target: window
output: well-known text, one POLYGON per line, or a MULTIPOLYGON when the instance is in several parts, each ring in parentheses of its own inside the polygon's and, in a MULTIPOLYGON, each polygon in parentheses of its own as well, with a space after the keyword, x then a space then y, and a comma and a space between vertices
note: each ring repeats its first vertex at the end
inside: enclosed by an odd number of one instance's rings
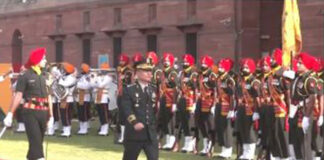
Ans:
POLYGON ((150 4, 149 7, 149 17, 148 15, 149 19, 148 18, 149 22, 151 22, 155 20, 156 20, 157 12, 157 8, 156 4, 150 4))
POLYGON ((84 39, 82 40, 83 54, 83 62, 89 65, 92 65, 90 64, 91 60, 91 39, 84 39))
POLYGON ((89 11, 85 11, 83 14, 83 23, 84 29, 88 29, 90 25, 90 12, 89 11))
POLYGON ((189 53, 193 55, 193 58, 194 56, 196 60, 197 58, 197 33, 187 33, 186 36, 186 53, 189 53))
POLYGON ((56 62, 62 62, 63 60, 63 41, 61 40, 57 40, 59 41, 55 41, 55 48, 56 58, 56 62))
POLYGON ((59 32, 62 30, 62 15, 58 14, 60 15, 56 15, 56 31, 60 31, 59 32))
POLYGON ((147 35, 147 51, 152 51, 157 52, 157 35, 147 35))
POLYGON ((122 51, 122 38, 120 37, 114 37, 113 40, 113 49, 114 63, 114 67, 117 67, 118 63, 118 59, 122 51))
POLYGON ((188 18, 191 18, 195 16, 196 14, 196 4, 197 4, 196 0, 188 0, 187 3, 188 1, 187 6, 187 12, 188 18))
POLYGON ((114 11, 114 24, 116 25, 121 24, 122 19, 121 14, 121 8, 115 8, 114 11))

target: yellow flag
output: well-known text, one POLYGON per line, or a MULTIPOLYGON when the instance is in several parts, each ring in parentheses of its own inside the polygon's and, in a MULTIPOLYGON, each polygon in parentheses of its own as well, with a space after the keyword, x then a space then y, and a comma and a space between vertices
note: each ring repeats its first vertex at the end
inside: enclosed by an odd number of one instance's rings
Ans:
POLYGON ((283 61, 283 65, 287 67, 289 67, 289 66, 291 62, 291 53, 293 54, 292 56, 296 56, 301 51, 302 45, 302 38, 300 26, 300 19, 298 5, 297 0, 284 0, 284 6, 282 18, 282 41, 283 61))

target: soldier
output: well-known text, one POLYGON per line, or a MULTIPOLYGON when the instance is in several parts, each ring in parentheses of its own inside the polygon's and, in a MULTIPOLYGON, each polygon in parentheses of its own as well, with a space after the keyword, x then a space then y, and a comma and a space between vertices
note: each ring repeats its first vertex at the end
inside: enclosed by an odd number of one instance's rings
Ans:
POLYGON ((243 152, 239 159, 254 159, 257 137, 258 124, 259 114, 257 113, 259 106, 259 97, 260 81, 254 77, 253 73, 254 73, 256 68, 254 60, 249 58, 241 60, 241 79, 239 85, 237 99, 238 99, 237 118, 238 133, 243 144, 243 152))
POLYGON ((107 136, 109 133, 108 112, 109 91, 108 88, 110 83, 112 82, 112 78, 107 74, 107 70, 109 69, 109 65, 105 63, 104 63, 100 66, 101 72, 100 70, 99 74, 91 83, 92 88, 94 88, 94 101, 98 113, 101 126, 99 130, 98 135, 103 136, 107 136))
POLYGON ((175 125, 176 121, 175 116, 176 107, 177 91, 177 73, 174 68, 174 57, 172 53, 164 53, 163 58, 163 75, 161 78, 160 92, 161 96, 160 101, 159 115, 158 124, 159 122, 161 128, 164 135, 166 135, 166 141, 162 148, 163 149, 167 150, 171 150, 175 147, 177 139, 176 140, 175 131, 175 125))
POLYGON ((67 63, 64 63, 63 68, 64 66, 64 75, 58 80, 58 84, 64 87, 67 93, 67 96, 65 97, 60 97, 62 98, 60 104, 60 111, 61 119, 63 127, 63 133, 60 135, 63 137, 70 137, 71 135, 71 127, 72 113, 74 102, 74 91, 77 80, 76 77, 76 71, 75 67, 71 64, 67 63))
POLYGON ((77 133, 77 134, 82 135, 84 135, 88 133, 88 128, 89 124, 88 123, 89 119, 88 114, 89 113, 91 104, 90 105, 91 98, 90 91, 91 87, 89 74, 90 70, 90 69, 89 65, 83 63, 82 65, 81 63, 81 77, 78 78, 78 81, 76 86, 78 95, 77 96, 78 104, 77 111, 78 109, 79 126, 79 130, 77 133))
POLYGON ((155 107, 156 101, 155 88, 151 85, 152 73, 153 66, 145 61, 140 61, 142 62, 137 62, 135 73, 137 79, 135 83, 129 86, 123 90, 122 101, 121 100, 122 108, 123 112, 127 118, 125 134, 124 147, 124 151, 123 160, 133 160, 137 159, 140 152, 143 148, 148 160, 158 160, 158 145, 156 129, 155 107))
POLYGON ((181 150, 183 152, 192 152, 197 153, 196 146, 198 139, 198 131, 196 125, 195 113, 196 109, 196 105, 198 90, 198 74, 194 65, 195 64, 195 60, 193 56, 189 54, 185 54, 182 58, 183 62, 183 71, 182 71, 180 79, 181 83, 181 91, 179 95, 178 105, 179 111, 180 109, 181 123, 181 130, 183 131, 185 138, 184 145, 181 150))
POLYGON ((212 68, 214 64, 212 57, 211 57, 207 55, 202 57, 200 62, 201 66, 200 69, 199 84, 199 88, 200 92, 198 101, 197 106, 198 112, 197 116, 198 121, 198 125, 203 137, 203 148, 200 152, 200 155, 205 156, 211 157, 212 156, 214 141, 214 134, 215 136, 214 129, 214 117, 212 114, 212 110, 215 109, 216 99, 216 75, 213 71, 212 68))
POLYGON ((315 62, 315 58, 306 53, 300 53, 297 58, 297 76, 294 80, 292 87, 292 105, 290 105, 290 118, 293 118, 290 125, 294 125, 297 127, 290 131, 294 133, 294 137, 293 142, 296 159, 313 159, 311 147, 311 136, 313 120, 313 110, 315 102, 317 90, 317 82, 316 78, 312 74, 311 70, 315 62))
MULTIPOLYGON (((51 100, 52 98, 52 103, 53 107, 52 108, 53 110, 54 124, 52 128, 48 128, 46 135, 51 136, 52 136, 56 133, 54 132, 59 129, 59 124, 60 116, 59 112, 60 106, 60 99, 53 94, 52 90, 50 90, 51 100)), ((49 71, 53 80, 54 81, 58 81, 58 80, 62 75, 61 71, 60 70, 60 65, 55 64, 49 68, 49 71)))
POLYGON ((223 58, 225 59, 221 59, 218 65, 217 93, 218 97, 216 106, 215 119, 216 130, 218 138, 218 143, 222 148, 221 153, 217 156, 226 159, 230 158, 232 156, 233 146, 233 128, 232 123, 234 116, 234 109, 235 111, 234 105, 235 97, 234 95, 236 82, 235 84, 234 75, 232 71, 233 65, 233 60, 228 58, 223 58))
POLYGON ((5 126, 10 127, 12 124, 12 120, 13 116, 23 97, 26 100, 24 105, 22 114, 26 130, 29 146, 27 157, 27 159, 32 160, 44 160, 43 146, 42 146, 46 129, 46 122, 49 128, 53 123, 54 119, 52 116, 52 108, 51 98, 48 93, 45 79, 42 70, 46 65, 46 52, 45 48, 37 48, 30 53, 29 59, 26 65, 28 69, 23 75, 19 76, 15 92, 16 92, 9 109, 9 111, 4 121, 5 126))
POLYGON ((270 122, 265 125, 271 130, 262 132, 262 133, 266 132, 269 133, 269 145, 271 154, 274 158, 281 159, 285 159, 289 158, 289 144, 288 133, 289 129, 288 118, 288 107, 290 103, 290 95, 289 84, 286 80, 283 74, 285 68, 281 67, 282 63, 282 54, 281 50, 277 49, 273 54, 270 60, 267 56, 263 62, 263 70, 265 71, 265 75, 262 81, 262 92, 263 102, 268 108, 266 115, 270 122))
POLYGON ((323 135, 322 131, 323 117, 323 86, 324 82, 322 78, 323 76, 323 65, 322 67, 323 60, 316 58, 316 63, 314 63, 312 71, 313 70, 314 71, 313 76, 316 77, 317 81, 317 88, 318 90, 315 101, 315 105, 313 111, 313 120, 314 122, 312 128, 312 141, 311 143, 312 149, 315 153, 315 157, 314 158, 315 160, 319 160, 321 159, 323 143, 323 135))
POLYGON ((123 91, 124 88, 128 85, 132 83, 133 73, 132 68, 129 61, 130 61, 128 56, 125 54, 121 54, 119 58, 119 64, 117 68, 118 80, 118 92, 117 103, 119 110, 119 120, 118 124, 120 129, 120 137, 119 135, 118 143, 123 143, 124 138, 125 126, 125 117, 123 116, 121 103, 121 99, 123 91))

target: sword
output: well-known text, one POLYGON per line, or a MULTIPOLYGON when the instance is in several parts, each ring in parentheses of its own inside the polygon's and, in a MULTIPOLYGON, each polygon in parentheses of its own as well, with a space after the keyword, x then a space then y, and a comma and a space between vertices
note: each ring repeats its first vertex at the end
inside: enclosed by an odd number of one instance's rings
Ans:
POLYGON ((1 130, 0 135, 0 140, 1 138, 5 132, 7 128, 6 126, 1 130))

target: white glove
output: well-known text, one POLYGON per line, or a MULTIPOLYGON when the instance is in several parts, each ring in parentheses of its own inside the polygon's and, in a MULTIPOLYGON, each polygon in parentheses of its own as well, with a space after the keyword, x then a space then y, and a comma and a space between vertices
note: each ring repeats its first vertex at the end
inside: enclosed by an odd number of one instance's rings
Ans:
POLYGON ((260 117, 259 113, 255 112, 254 112, 252 116, 252 120, 255 121, 260 119, 260 117))
POLYGON ((298 109, 298 106, 296 105, 290 104, 289 111, 289 118, 294 118, 296 113, 298 109))
POLYGON ((7 127, 11 127, 12 126, 13 116, 12 112, 8 112, 8 113, 4 120, 3 121, 4 125, 7 127))
POLYGON ((47 128, 53 128, 54 126, 54 117, 52 117, 54 116, 50 117, 47 123, 47 128))
POLYGON ((214 105, 212 106, 210 111, 212 115, 215 115, 215 109, 216 107, 214 105))
POLYGON ((4 76, 0 76, 0 82, 4 81, 4 76))
POLYGON ((177 111, 177 107, 176 104, 172 104, 172 112, 176 112, 177 111))
POLYGON ((317 124, 319 127, 323 125, 323 116, 324 115, 320 116, 317 122, 317 124))
POLYGON ((196 103, 194 103, 192 107, 191 113, 195 113, 196 107, 196 103))
POLYGON ((309 123, 309 117, 304 116, 302 120, 302 128, 305 134, 306 134, 306 133, 308 129, 310 124, 309 123))
POLYGON ((295 78, 295 71, 291 70, 288 70, 283 72, 283 76, 286 78, 288 78, 292 80, 295 78))
POLYGON ((230 119, 235 117, 235 112, 236 111, 232 110, 228 112, 227 118, 230 119))

